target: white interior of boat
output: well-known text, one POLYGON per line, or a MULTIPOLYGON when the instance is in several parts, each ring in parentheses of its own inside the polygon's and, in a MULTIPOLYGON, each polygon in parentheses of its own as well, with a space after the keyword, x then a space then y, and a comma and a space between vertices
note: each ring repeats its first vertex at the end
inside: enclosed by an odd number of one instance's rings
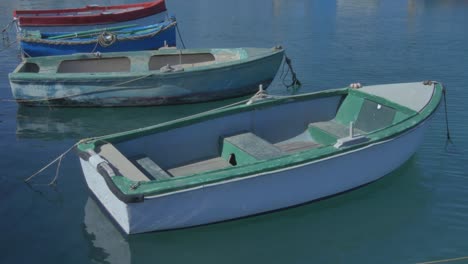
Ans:
POLYGON ((431 99, 434 90, 420 84, 408 84, 404 86, 393 85, 394 87, 382 86, 363 89, 365 93, 338 95, 280 104, 273 107, 264 107, 220 117, 113 144, 107 142, 95 151, 112 164, 119 174, 135 181, 163 180, 180 177, 237 166, 241 166, 327 146, 338 148, 365 142, 368 134, 391 126, 405 120, 422 109, 431 99), (374 97, 364 96, 362 94, 379 95, 386 99, 393 98, 401 105, 388 106, 375 101, 374 97), (414 94, 409 99, 404 96, 408 94, 414 94), (396 98, 394 93, 399 93, 400 97, 396 98))

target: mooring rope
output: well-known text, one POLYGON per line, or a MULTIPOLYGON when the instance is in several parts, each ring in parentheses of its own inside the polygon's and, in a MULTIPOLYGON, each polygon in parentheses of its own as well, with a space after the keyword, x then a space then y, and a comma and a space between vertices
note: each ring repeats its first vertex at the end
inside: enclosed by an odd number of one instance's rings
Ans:
POLYGON ((448 143, 453 144, 452 140, 451 139, 449 127, 448 114, 447 104, 446 97, 446 87, 442 84, 441 83, 442 87, 444 101, 445 117, 446 129, 446 133, 447 141, 448 143))
MULTIPOLYGON (((79 141, 74 144, 68 149, 56 158, 24 180, 25 183, 29 183, 32 179, 51 166, 56 163, 58 163, 57 165, 56 172, 54 178, 46 185, 51 186, 56 184, 58 178, 62 160, 65 156, 79 144, 85 142, 92 140, 96 140, 101 141, 105 138, 117 133, 108 134, 96 137, 86 138, 79 141)), ((210 110, 184 117, 169 121, 158 124, 160 126, 162 126, 172 122, 176 122, 206 114, 211 113, 209 112, 217 111, 234 106, 245 103, 251 99, 246 99, 234 103, 217 108, 211 109, 210 110)), ((137 130, 139 129, 134 129, 137 130)), ((118 132, 121 133, 123 132, 118 132)))
POLYGON ((14 44, 18 41, 16 40, 12 42, 10 42, 2 49, 0 49, 0 52, 2 52, 11 48, 13 46, 10 46, 14 44))
POLYGON ((426 262, 419 262, 415 264, 428 264, 445 263, 455 261, 464 260, 468 259, 468 256, 466 256, 464 257, 452 258, 448 259, 444 259, 432 261, 426 262))
POLYGON ((183 40, 181 35, 180 30, 177 23, 176 24, 176 29, 180 40, 182 44, 183 49, 187 48, 186 47, 183 40))
POLYGON ((48 186, 55 185, 55 184, 58 178, 60 168, 62 159, 64 158, 66 154, 67 154, 77 146, 81 141, 80 141, 76 143, 45 166, 24 180, 24 182, 29 183, 29 181, 49 167, 55 163, 58 162, 58 163, 55 176, 52 180, 52 181, 47 184, 48 186))
POLYGON ((105 31, 98 36, 97 41, 98 44, 103 47, 108 47, 112 45, 117 41, 117 37, 114 33, 105 31))
POLYGON ((12 25, 16 22, 16 19, 14 19, 11 21, 1 30, 2 34, 2 35, 7 34, 8 34, 7 31, 7 30, 11 29, 12 25))
POLYGON ((285 58, 284 62, 282 66, 282 72, 280 76, 280 78, 283 84, 287 89, 292 88, 294 92, 298 90, 301 86, 301 82, 299 81, 293 68, 292 65, 291 59, 285 54, 284 56, 285 58), (289 73, 290 71, 292 76, 291 79, 291 83, 287 84, 285 80, 289 73), (285 74, 285 69, 286 65, 288 67, 285 74))

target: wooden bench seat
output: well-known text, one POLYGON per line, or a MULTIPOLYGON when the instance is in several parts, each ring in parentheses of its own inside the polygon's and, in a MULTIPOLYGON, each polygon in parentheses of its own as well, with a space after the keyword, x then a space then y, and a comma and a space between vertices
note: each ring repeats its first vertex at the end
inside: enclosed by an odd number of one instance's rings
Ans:
POLYGON ((253 158, 256 160, 265 160, 275 158, 284 155, 281 149, 261 138, 250 132, 239 134, 227 137, 224 137, 224 143, 227 143, 253 158))
POLYGON ((173 176, 170 175, 152 160, 148 157, 147 156, 143 156, 143 157, 136 159, 135 162, 146 172, 153 178, 156 180, 162 180, 169 179, 173 176))
POLYGON ((142 172, 127 158, 118 150, 111 144, 107 143, 108 144, 101 145, 98 154, 110 163, 111 163, 113 167, 117 169, 120 175, 125 177, 133 181, 150 181, 150 179, 142 172))

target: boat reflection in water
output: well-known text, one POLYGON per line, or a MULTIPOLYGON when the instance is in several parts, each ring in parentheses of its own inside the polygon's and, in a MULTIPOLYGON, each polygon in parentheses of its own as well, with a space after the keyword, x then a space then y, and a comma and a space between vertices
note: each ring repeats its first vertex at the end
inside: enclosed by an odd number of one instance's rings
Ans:
POLYGON ((17 126, 16 133, 18 138, 31 138, 47 140, 77 139, 99 136, 143 127, 176 119, 228 105, 245 99, 249 97, 241 97, 232 99, 205 103, 183 105, 151 107, 119 108, 55 108, 35 107, 19 106, 17 112, 17 126))
MULTIPOLYGON (((123 235, 115 224, 103 213, 104 211, 93 198, 89 197, 84 207, 83 232, 89 247, 89 256, 93 263, 152 263, 156 259, 161 263, 185 263, 190 262, 219 263, 219 256, 230 256, 228 263, 242 263, 246 254, 233 254, 233 247, 239 252, 249 252, 255 249, 264 260, 274 262, 274 258, 281 258, 284 251, 278 250, 272 253, 270 248, 280 248, 286 250, 294 250, 294 244, 286 247, 277 241, 297 241, 308 244, 312 247, 319 247, 325 239, 345 234, 358 238, 366 228, 371 230, 374 237, 390 237, 401 229, 399 223, 430 214, 432 209, 428 204, 434 197, 432 187, 420 183, 424 177, 417 163, 418 158, 412 158, 397 170, 368 188, 364 188, 317 203, 310 204, 274 213, 211 225, 173 231, 157 232, 128 236, 123 235), (364 208, 373 208, 374 218, 369 218, 357 213, 364 208), (262 238, 262 247, 258 247, 258 240, 244 238, 249 236, 262 238), (297 225, 306 225, 306 229, 298 229, 297 225), (323 223, 329 223, 326 225, 336 228, 323 228, 323 223), (347 228, 345 224, 357 226, 353 229, 347 228)), ((344 240, 334 240, 338 248, 346 248, 349 244, 344 240)), ((305 255, 299 255, 292 258, 293 262, 301 263, 305 255)), ((425 230, 431 226, 430 222, 423 222, 416 225, 423 225, 425 230)), ((316 255, 315 251, 313 257, 321 259, 327 252, 316 255)))
POLYGON ((89 197, 86 203, 84 211, 84 218, 83 233, 89 239, 85 239, 90 243, 90 257, 98 263, 131 263, 131 254, 128 242, 126 240, 120 233, 116 227, 109 221, 100 209, 97 203, 93 199, 89 197))

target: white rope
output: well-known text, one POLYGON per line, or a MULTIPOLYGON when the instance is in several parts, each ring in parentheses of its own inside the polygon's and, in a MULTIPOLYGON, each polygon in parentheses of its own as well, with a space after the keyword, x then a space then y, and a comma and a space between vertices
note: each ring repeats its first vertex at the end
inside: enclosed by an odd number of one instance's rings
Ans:
POLYGON ((455 261, 464 260, 468 259, 468 256, 464 256, 466 257, 462 257, 447 259, 438 260, 426 262, 419 262, 415 264, 428 264, 443 263, 455 261))
MULTIPOLYGON (((234 103, 217 108, 211 109, 210 110, 195 114, 168 121, 162 123, 156 124, 159 126, 163 126, 173 122, 177 122, 193 118, 213 112, 221 110, 248 102, 250 98, 249 99, 245 99, 234 103)), ((137 131, 143 129, 141 128, 136 128, 138 129, 133 129, 131 130, 114 133, 100 136, 82 139, 81 141, 76 144, 79 144, 80 142, 95 141, 103 141, 103 139, 111 136, 132 131, 137 131)))
POLYGON ((36 176, 38 175, 46 169, 58 161, 58 165, 57 167, 55 176, 52 181, 48 183, 48 185, 52 185, 55 184, 56 180, 57 180, 61 163, 62 160, 65 155, 69 153, 72 149, 78 145, 81 141, 80 141, 76 143, 63 153, 60 155, 55 159, 39 170, 24 180, 27 183, 36 176))
MULTIPOLYGON (((89 141, 94 140, 96 141, 101 140, 110 136, 115 135, 122 133, 129 132, 128 130, 123 132, 115 133, 96 137, 86 138, 81 140, 76 143, 45 166, 24 180, 27 183, 32 179, 51 166, 55 163, 58 162, 56 173, 52 181, 48 183, 49 186, 54 185, 57 181, 62 160, 68 153, 80 143, 89 141)), ((272 99, 276 99, 283 98, 289 96, 271 96, 266 94, 261 87, 258 92, 248 99, 246 99, 230 104, 199 113, 165 122, 158 124, 158 126, 163 126, 173 122, 177 122, 196 117, 235 106, 249 102, 254 98, 260 99, 267 98, 272 99)), ((142 129, 140 128, 129 131, 136 131, 142 129)))

